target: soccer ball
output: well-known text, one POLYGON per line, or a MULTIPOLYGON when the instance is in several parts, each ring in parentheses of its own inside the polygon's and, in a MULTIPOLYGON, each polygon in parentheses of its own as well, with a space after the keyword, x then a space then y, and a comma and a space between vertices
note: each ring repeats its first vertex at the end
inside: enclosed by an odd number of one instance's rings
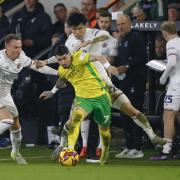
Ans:
POLYGON ((64 149, 60 152, 59 157, 59 164, 60 162, 62 166, 75 166, 77 163, 79 159, 79 156, 77 152, 69 148, 62 148, 64 149))

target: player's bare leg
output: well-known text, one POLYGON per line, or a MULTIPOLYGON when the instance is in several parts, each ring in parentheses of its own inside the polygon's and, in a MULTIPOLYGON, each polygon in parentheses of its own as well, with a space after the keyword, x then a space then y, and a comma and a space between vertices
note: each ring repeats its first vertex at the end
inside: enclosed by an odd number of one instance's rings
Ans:
POLYGON ((175 127, 174 123, 175 117, 177 112, 176 112, 172 110, 164 110, 163 118, 164 124, 164 137, 170 141, 166 143, 163 147, 163 153, 167 153, 166 154, 170 153, 170 152, 172 148, 172 140, 175 134, 175 127))
POLYGON ((132 105, 127 97, 121 90, 117 89, 115 91, 111 93, 112 99, 112 107, 113 107, 121 111, 130 117, 131 117, 134 122, 144 130, 151 140, 151 141, 153 144, 157 144, 164 145, 168 140, 164 138, 158 137, 154 132, 151 126, 150 125, 148 120, 145 115, 132 106, 132 105))
POLYGON ((21 142, 22 137, 21 132, 21 128, 19 123, 19 119, 17 118, 13 118, 12 114, 9 111, 9 110, 3 107, 4 108, 0 108, 0 134, 3 134, 6 130, 10 130, 10 137, 12 145, 11 158, 17 162, 19 164, 27 164, 27 163, 20 153, 19 154, 19 150, 21 142))

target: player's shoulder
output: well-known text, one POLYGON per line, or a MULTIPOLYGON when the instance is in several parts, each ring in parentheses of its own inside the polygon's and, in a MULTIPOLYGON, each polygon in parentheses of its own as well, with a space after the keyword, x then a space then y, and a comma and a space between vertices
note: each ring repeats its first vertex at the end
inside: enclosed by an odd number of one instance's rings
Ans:
POLYGON ((90 34, 96 36, 100 34, 103 35, 109 35, 109 33, 107 31, 98 29, 93 29, 87 28, 87 32, 86 30, 87 34, 90 34))
POLYGON ((73 48, 74 46, 77 42, 78 41, 72 33, 71 36, 70 34, 68 38, 65 43, 65 44, 68 48, 72 46, 73 48))
POLYGON ((76 39, 73 33, 69 35, 66 41, 67 42, 68 41, 75 40, 76 39))
POLYGON ((168 50, 177 49, 175 48, 179 47, 180 42, 180 38, 178 37, 179 38, 175 38, 168 41, 166 46, 167 48, 167 52, 168 50))
POLYGON ((2 62, 6 61, 4 60, 7 59, 6 53, 4 48, 3 50, 0 50, 0 61, 2 62))

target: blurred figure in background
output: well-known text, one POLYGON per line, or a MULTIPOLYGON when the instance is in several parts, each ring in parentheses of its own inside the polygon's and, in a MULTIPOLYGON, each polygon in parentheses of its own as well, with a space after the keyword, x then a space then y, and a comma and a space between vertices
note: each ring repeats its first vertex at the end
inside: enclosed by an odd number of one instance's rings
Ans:
POLYGON ((112 9, 112 12, 116 12, 121 11, 121 7, 125 5, 126 1, 125 3, 125 0, 119 0, 118 2, 113 5, 111 9, 112 9))
POLYGON ((2 7, 0 5, 0 48, 4 47, 3 46, 3 38, 6 34, 7 36, 7 34, 9 30, 9 22, 8 18, 4 15, 2 7))
POLYGON ((88 21, 88 24, 90 28, 95 28, 97 23, 96 16, 96 10, 97 0, 82 0, 81 3, 81 13, 85 15, 88 21))
MULTIPOLYGON (((146 74, 147 74, 145 65, 147 60, 146 53, 146 47, 145 42, 140 32, 133 30, 131 26, 132 23, 130 17, 126 15, 122 15, 117 18, 117 26, 120 33, 121 31, 122 38, 118 46, 118 53, 117 58, 114 63, 115 66, 118 67, 121 76, 116 77, 115 76, 113 80, 116 87, 121 89, 126 95, 129 99, 134 107, 141 111, 143 110, 144 95, 145 89, 146 80, 147 80, 146 74)), ((144 155, 142 151, 142 129, 135 124, 131 119, 131 118, 126 115, 122 114, 123 124, 124 135, 126 140, 125 149, 114 157, 121 158, 142 158, 144 155)))
POLYGON ((172 3, 168 5, 168 20, 171 21, 179 21, 180 19, 180 3, 172 3))
POLYGON ((57 33, 61 35, 63 32, 64 34, 64 25, 67 15, 67 10, 64 4, 63 3, 59 3, 55 5, 54 8, 54 13, 56 17, 57 21, 53 24, 54 31, 53 29, 54 34, 57 33))
POLYGON ((11 31, 14 33, 18 34, 22 37, 22 41, 23 49, 28 56, 32 58, 33 57, 37 55, 41 50, 43 50, 49 46, 51 42, 50 41, 52 34, 52 30, 53 28, 52 23, 50 17, 44 10, 44 8, 42 4, 37 1, 39 0, 24 0, 25 4, 22 9, 14 14, 12 18, 11 27, 11 31))

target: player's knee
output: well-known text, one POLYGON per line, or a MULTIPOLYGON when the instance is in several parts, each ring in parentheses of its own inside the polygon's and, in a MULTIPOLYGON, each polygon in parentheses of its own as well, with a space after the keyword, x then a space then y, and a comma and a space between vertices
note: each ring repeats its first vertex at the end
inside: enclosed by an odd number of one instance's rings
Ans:
POLYGON ((0 135, 4 133, 5 131, 9 129, 10 130, 14 122, 14 120, 12 119, 4 119, 0 120, 0 135))
POLYGON ((112 104, 112 107, 116 109, 121 110, 124 104, 130 103, 130 102, 126 95, 124 94, 120 94, 114 101, 112 104))
POLYGON ((73 121, 75 122, 79 122, 83 120, 84 118, 84 112, 80 109, 76 109, 73 113, 73 121))

